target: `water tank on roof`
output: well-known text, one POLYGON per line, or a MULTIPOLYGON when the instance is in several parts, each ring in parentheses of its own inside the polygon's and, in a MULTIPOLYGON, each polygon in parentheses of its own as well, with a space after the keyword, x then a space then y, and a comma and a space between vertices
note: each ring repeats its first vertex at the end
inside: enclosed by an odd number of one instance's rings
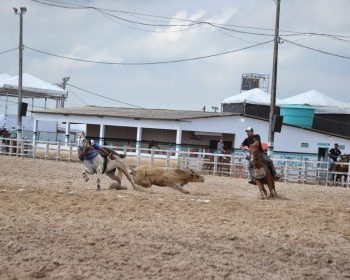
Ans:
POLYGON ((280 108, 280 113, 283 117, 283 123, 297 126, 307 128, 312 128, 315 110, 315 109, 309 106, 305 105, 281 105, 280 108))

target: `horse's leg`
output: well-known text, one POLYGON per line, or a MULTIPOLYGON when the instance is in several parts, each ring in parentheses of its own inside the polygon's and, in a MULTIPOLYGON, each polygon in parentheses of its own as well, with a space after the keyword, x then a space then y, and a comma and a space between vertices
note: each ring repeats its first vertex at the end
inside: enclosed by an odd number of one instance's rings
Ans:
POLYGON ((82 175, 82 176, 86 183, 87 182, 89 181, 89 178, 87 174, 91 174, 91 175, 95 173, 94 170, 89 167, 87 167, 83 170, 82 175))
POLYGON ((271 172, 270 171, 267 175, 266 179, 266 183, 269 189, 270 197, 274 197, 275 195, 275 186, 274 181, 275 181, 273 177, 272 176, 271 172))
POLYGON ((264 198, 268 195, 267 194, 262 182, 260 180, 256 180, 256 183, 259 189, 261 197, 261 199, 266 199, 264 198))
POLYGON ((121 182, 121 178, 115 174, 115 171, 117 170, 112 170, 106 173, 106 175, 110 178, 115 181, 117 181, 118 186, 115 188, 118 190, 124 190, 128 189, 126 187, 122 187, 121 182))
POLYGON ((115 161, 116 162, 116 166, 120 172, 124 173, 124 174, 132 185, 134 190, 143 191, 145 190, 136 186, 133 179, 129 173, 126 166, 124 162, 123 162, 117 158, 115 161))
POLYGON ((82 176, 86 183, 87 182, 89 181, 89 176, 88 178, 87 174, 85 170, 82 172, 82 176))
POLYGON ((178 185, 173 185, 175 186, 169 186, 175 190, 177 190, 185 194, 189 194, 189 192, 188 191, 183 189, 182 187, 178 185))
POLYGON ((97 181, 96 179, 97 185, 97 190, 100 190, 101 189, 100 186, 101 179, 100 178, 102 174, 102 168, 98 168, 96 171, 97 177, 97 181))

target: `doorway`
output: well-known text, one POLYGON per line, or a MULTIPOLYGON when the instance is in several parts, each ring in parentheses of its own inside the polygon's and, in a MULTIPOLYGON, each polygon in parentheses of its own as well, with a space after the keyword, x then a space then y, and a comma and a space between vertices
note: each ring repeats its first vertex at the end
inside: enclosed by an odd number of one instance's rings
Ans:
POLYGON ((329 149, 327 148, 318 148, 318 161, 326 161, 328 157, 328 153, 329 149))

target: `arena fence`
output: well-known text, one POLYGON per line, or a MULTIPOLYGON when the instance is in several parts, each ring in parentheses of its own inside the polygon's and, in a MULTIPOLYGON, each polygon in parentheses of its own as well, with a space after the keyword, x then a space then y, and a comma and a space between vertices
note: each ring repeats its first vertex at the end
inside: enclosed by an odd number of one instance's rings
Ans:
MULTIPOLYGON (((146 164, 158 166, 172 167, 189 168, 209 174, 224 176, 246 178, 248 177, 248 162, 245 156, 230 154, 224 155, 202 152, 179 151, 171 150, 161 150, 130 147, 116 147, 111 147, 119 153, 126 154, 129 165, 136 166, 142 164, 146 164)), ((329 171, 329 163, 324 161, 300 160, 272 158, 277 171, 281 176, 281 181, 305 184, 314 184, 330 186, 337 186, 350 187, 350 180, 349 163, 341 163, 342 167, 342 172, 336 171, 329 171)), ((0 154, 3 155, 58 160, 79 161, 77 154, 77 145, 74 143, 65 144, 60 142, 38 141, 3 138, 0 142, 0 154)), ((336 162, 336 166, 341 164, 336 162)))

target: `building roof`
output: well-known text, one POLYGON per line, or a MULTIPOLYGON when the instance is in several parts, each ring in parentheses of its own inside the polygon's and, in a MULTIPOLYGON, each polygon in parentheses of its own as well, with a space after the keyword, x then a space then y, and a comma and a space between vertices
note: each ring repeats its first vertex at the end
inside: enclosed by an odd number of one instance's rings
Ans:
MULTIPOLYGON (((51 97, 66 95, 67 91, 56 85, 51 84, 36 77, 27 73, 24 73, 22 82, 23 92, 23 97, 34 97, 38 98, 51 97)), ((14 76, 11 76, 7 74, 0 74, 0 94, 5 93, 10 96, 18 96, 18 75, 14 76)))
MULTIPOLYGON (((249 90, 233 96, 226 98, 221 102, 222 104, 239 103, 243 103, 245 102, 251 104, 256 104, 269 105, 271 100, 271 95, 264 91, 258 88, 254 88, 254 89, 249 90)), ((277 104, 279 101, 277 98, 276 100, 277 104)))
POLYGON ((114 107, 108 107, 94 106, 90 105, 88 106, 76 107, 33 110, 34 113, 38 114, 43 113, 47 114, 70 115, 75 115, 115 117, 125 118, 140 119, 172 120, 182 120, 200 118, 206 118, 227 116, 238 115, 237 113, 223 112, 213 112, 193 111, 179 110, 157 109, 130 108, 114 107))

